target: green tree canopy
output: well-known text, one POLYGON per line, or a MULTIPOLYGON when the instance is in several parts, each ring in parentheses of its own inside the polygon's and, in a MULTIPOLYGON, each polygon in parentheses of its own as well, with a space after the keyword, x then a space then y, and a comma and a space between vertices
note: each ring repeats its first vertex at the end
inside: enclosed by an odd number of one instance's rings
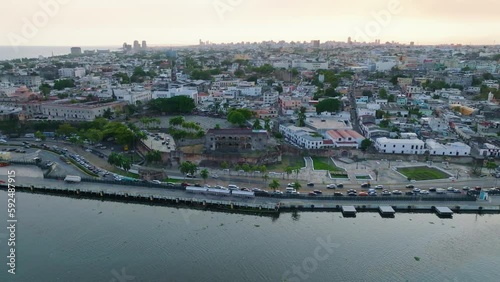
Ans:
POLYGON ((195 102, 192 98, 184 96, 177 96, 170 98, 161 98, 149 101, 149 106, 150 110, 163 113, 172 114, 187 113, 191 113, 194 108, 196 108, 195 102))
POLYGON ((316 105, 316 111, 318 114, 324 112, 337 112, 339 111, 341 106, 341 102, 337 99, 326 99, 324 100, 323 100, 316 105))

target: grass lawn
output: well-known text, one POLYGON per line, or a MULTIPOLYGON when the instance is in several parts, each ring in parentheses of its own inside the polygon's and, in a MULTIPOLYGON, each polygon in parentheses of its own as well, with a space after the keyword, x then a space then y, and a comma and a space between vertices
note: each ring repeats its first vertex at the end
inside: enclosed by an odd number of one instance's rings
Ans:
POLYGON ((360 175, 355 177, 357 178, 355 179, 366 180, 371 180, 371 177, 367 175, 360 175))
POLYGON ((138 174, 133 173, 114 167, 113 168, 108 171, 110 171, 114 173, 119 174, 119 175, 131 178, 139 179, 140 178, 138 174))
POLYGON ((293 167, 301 167, 299 168, 305 167, 305 163, 303 157, 297 156, 282 156, 282 160, 281 163, 269 165, 267 165, 267 170, 271 172, 284 172, 285 170, 288 166, 293 167))
POLYGON ((400 173, 413 180, 426 180, 445 179, 450 178, 448 177, 452 176, 439 170, 434 168, 424 167, 407 167, 405 168, 399 168, 397 169, 400 173))
POLYGON ((311 157, 314 163, 314 170, 326 170, 336 172, 345 172, 345 170, 341 168, 335 166, 331 159, 324 157, 311 157))

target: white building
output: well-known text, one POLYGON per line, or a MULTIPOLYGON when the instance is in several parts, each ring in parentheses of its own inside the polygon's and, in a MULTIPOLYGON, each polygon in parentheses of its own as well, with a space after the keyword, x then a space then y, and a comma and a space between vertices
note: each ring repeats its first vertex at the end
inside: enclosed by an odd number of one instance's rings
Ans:
POLYGON ((262 87, 256 86, 238 86, 234 87, 228 87, 228 90, 232 91, 234 90, 239 91, 240 95, 245 96, 261 96, 262 94, 262 87))
POLYGON ((328 62, 311 62, 298 60, 294 60, 293 62, 292 60, 292 68, 301 68, 309 70, 328 69, 329 65, 328 62))
POLYGON ((75 104, 59 102, 55 103, 45 103, 41 105, 41 111, 43 115, 48 116, 52 120, 84 121, 92 121, 101 116, 109 109, 113 112, 117 109, 121 109, 126 103, 118 101, 114 101, 109 103, 101 104, 93 102, 91 103, 79 103, 75 104))
POLYGON ((323 148, 324 144, 323 137, 319 136, 315 131, 308 128, 294 126, 290 126, 280 125, 279 130, 283 135, 286 141, 301 148, 310 149, 318 149, 323 148))
POLYGON ((84 68, 63 68, 58 70, 59 76, 62 78, 80 78, 85 76, 86 72, 84 68))
POLYGON ((445 144, 441 144, 432 139, 428 139, 426 142, 426 146, 428 151, 430 155, 455 156, 470 156, 471 147, 463 143, 459 142, 445 144))
POLYGON ((425 150, 425 144, 422 140, 416 139, 391 139, 384 137, 380 138, 376 138, 375 147, 380 153, 397 154, 424 154, 425 150))
POLYGON ((151 100, 152 96, 152 95, 151 91, 143 89, 132 89, 134 90, 126 89, 113 89, 113 93, 116 97, 118 101, 124 101, 129 103, 130 104, 134 105, 139 101, 143 104, 144 104, 151 100))
POLYGON ((195 101, 199 100, 198 99, 198 93, 197 89, 187 88, 182 87, 184 88, 176 88, 170 89, 166 91, 154 91, 152 94, 152 99, 165 98, 170 98, 178 96, 186 96, 191 98, 195 101))
POLYGON ((270 105, 274 104, 278 102, 279 92, 275 91, 268 91, 264 93, 263 94, 263 103, 266 104, 270 104, 270 105))

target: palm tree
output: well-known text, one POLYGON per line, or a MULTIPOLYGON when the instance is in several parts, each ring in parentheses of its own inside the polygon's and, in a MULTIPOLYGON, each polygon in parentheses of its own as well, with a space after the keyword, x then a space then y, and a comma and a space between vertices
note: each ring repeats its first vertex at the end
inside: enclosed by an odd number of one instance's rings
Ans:
POLYGON ((301 184, 300 183, 296 181, 296 182, 293 183, 293 187, 296 191, 300 190, 301 186, 301 184))
POLYGON ((267 182, 269 178, 269 175, 266 173, 262 175, 262 177, 265 183, 266 182, 267 182))
POLYGON ((206 169, 204 169, 200 171, 200 175, 203 179, 206 185, 206 179, 208 178, 209 174, 208 170, 206 169))
POLYGON ((280 187, 280 183, 275 179, 273 179, 269 185, 270 188, 274 190, 272 191, 276 191, 276 189, 280 187))
POLYGON ((285 171, 287 175, 288 179, 290 175, 291 174, 292 174, 294 170, 295 169, 289 166, 288 165, 285 169, 285 171))

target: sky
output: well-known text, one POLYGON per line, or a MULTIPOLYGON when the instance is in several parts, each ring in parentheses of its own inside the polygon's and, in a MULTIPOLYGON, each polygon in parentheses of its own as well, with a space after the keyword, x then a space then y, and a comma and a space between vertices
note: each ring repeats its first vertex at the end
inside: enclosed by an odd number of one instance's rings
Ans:
POLYGON ((375 40, 422 44, 458 43, 465 44, 500 44, 500 1, 495 0, 306 0, 109 0, 2 0, 0 15, 0 46, 120 46, 125 42, 131 44, 135 40, 146 40, 150 46, 159 45, 195 45, 200 40, 217 43, 230 42, 259 42, 264 40, 307 41, 318 39, 322 42, 332 40, 345 42, 349 36, 352 40, 371 42, 375 40))

